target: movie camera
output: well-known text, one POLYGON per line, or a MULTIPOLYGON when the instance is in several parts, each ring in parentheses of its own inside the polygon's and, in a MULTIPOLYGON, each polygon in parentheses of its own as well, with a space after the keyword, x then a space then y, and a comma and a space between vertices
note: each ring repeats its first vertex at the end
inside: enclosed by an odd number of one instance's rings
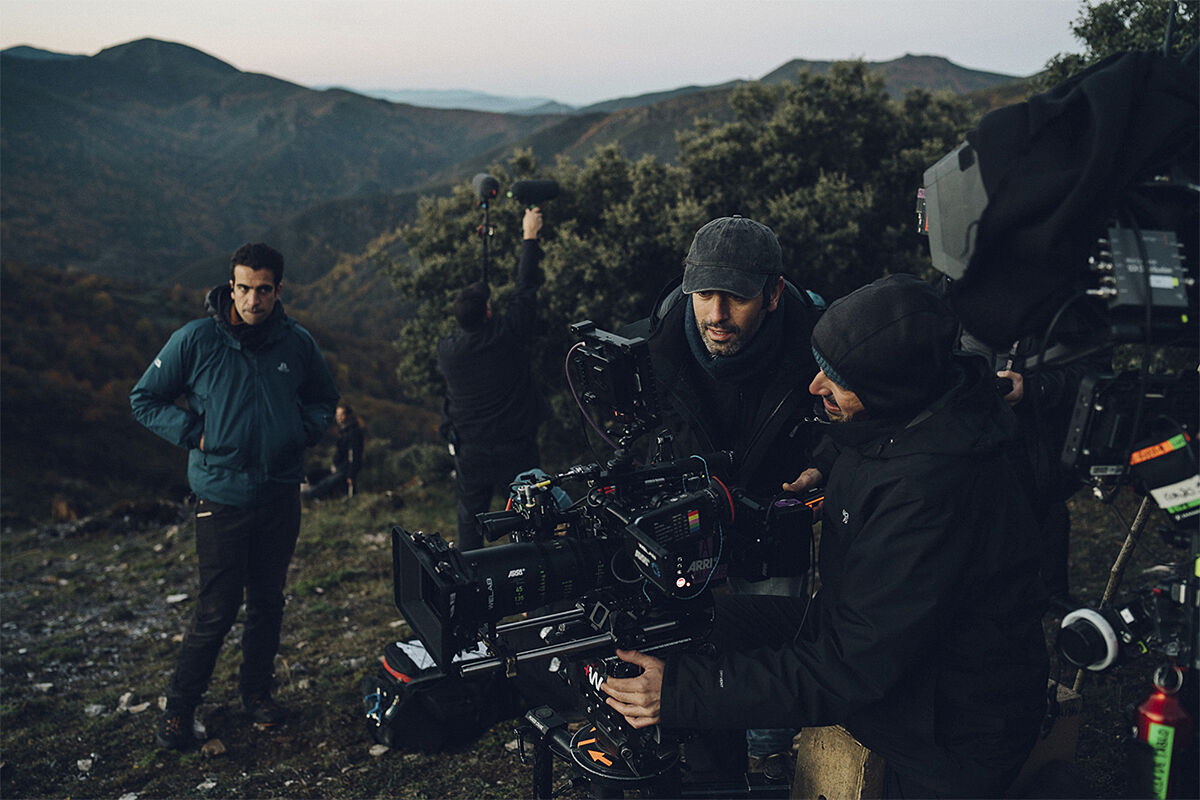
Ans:
POLYGON ((669 433, 658 432, 647 464, 636 459, 633 447, 638 438, 653 431, 659 416, 646 340, 622 338, 585 322, 571 326, 579 340, 567 356, 567 381, 588 422, 615 450, 608 462, 574 466, 559 474, 528 474, 513 485, 509 510, 478 515, 478 521, 489 542, 508 535, 509 544, 464 552, 451 547, 437 535, 393 529, 394 602, 442 670, 451 669, 456 653, 484 644, 492 657, 457 666, 460 675, 502 670, 511 678, 527 662, 544 662, 580 694, 589 724, 570 736, 562 716, 544 705, 526 714, 529 730, 535 734, 535 796, 550 797, 548 758, 557 757, 572 765, 579 780, 610 789, 643 788, 668 796, 679 794, 678 743, 655 729, 636 730, 606 704, 600 686, 607 676, 627 676, 631 667, 613 654, 616 647, 655 654, 698 645, 713 621, 712 585, 731 574, 752 579, 773 576, 780 550, 794 547, 782 533, 803 516, 806 527, 812 511, 798 498, 762 501, 726 484, 733 465, 728 451, 673 458, 669 433), (530 628, 540 631, 538 645, 521 650, 509 638, 530 628), (561 486, 582 485, 580 498, 571 503, 561 486), (528 617, 505 623, 504 619, 524 614, 528 617))

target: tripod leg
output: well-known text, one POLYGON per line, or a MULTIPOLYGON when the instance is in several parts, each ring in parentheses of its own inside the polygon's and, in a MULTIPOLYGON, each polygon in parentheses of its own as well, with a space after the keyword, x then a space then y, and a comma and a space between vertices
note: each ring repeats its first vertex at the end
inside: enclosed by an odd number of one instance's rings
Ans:
POLYGON ((549 800, 553 795, 553 758, 546 736, 539 736, 534 748, 533 775, 533 797, 539 800, 549 800))

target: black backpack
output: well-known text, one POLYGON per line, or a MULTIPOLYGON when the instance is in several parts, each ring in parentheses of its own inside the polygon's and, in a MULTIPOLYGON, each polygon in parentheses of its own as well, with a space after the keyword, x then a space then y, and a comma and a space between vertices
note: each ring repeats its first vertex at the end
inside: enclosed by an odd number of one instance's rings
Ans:
MULTIPOLYGON (((494 723, 524 711, 515 689, 499 670, 468 678, 445 674, 434 664, 419 639, 388 643, 377 668, 362 680, 363 705, 369 731, 376 742, 398 749, 436 753, 463 745, 475 739, 494 723)), ((466 653, 459 656, 464 663, 487 657, 482 653, 466 653)))

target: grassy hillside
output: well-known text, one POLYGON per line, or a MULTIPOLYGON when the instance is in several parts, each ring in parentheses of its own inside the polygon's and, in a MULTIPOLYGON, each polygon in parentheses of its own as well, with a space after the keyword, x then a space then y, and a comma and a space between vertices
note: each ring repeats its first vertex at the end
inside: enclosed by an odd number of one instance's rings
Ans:
POLYGON ((423 184, 435 173, 467 157, 543 127, 557 117, 440 110, 401 105, 340 90, 317 91, 263 75, 248 73, 184 45, 144 38, 82 59, 31 59, 4 55, 0 72, 0 112, 2 116, 3 234, 5 257, 29 262, 77 265, 94 272, 160 282, 169 280, 188 264, 211 253, 224 253, 295 215, 332 199, 387 194, 423 184))

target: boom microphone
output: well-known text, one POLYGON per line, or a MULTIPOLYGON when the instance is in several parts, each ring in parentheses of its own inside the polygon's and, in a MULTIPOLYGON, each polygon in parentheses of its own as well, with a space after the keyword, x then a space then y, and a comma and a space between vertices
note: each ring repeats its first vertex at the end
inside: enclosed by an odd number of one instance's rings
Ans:
POLYGON ((534 180, 523 180, 515 182, 508 195, 524 205, 531 206, 556 197, 560 194, 560 187, 557 181, 550 179, 538 179, 534 180))
POLYGON ((481 203, 486 203, 497 196, 499 189, 499 181, 494 177, 486 173, 479 173, 472 179, 472 185, 477 197, 481 203))

